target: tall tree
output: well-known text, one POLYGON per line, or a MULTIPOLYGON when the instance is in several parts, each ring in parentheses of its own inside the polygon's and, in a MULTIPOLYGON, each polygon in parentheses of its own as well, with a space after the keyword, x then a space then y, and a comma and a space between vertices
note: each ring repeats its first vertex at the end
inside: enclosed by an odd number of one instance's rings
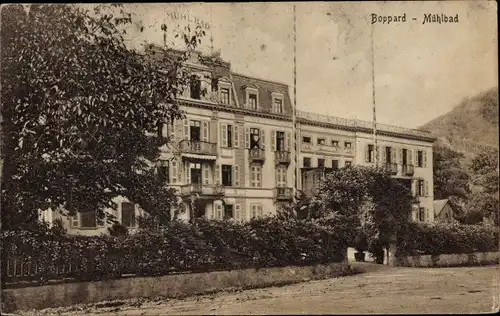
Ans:
POLYGON ((461 199, 466 199, 470 191, 469 183, 470 179, 469 174, 465 171, 461 165, 461 161, 464 157, 464 155, 454 150, 450 147, 442 143, 436 142, 433 147, 433 162, 434 184, 434 199, 447 199, 453 197, 461 199))
POLYGON ((461 219, 462 223, 475 224, 483 221, 483 218, 491 219, 497 226, 499 222, 499 153, 497 148, 491 148, 491 149, 481 152, 474 157, 471 167, 472 177, 473 183, 479 187, 480 191, 473 193, 465 208, 465 213, 461 219))
MULTIPOLYGON (((127 47, 123 38, 127 25, 131 25, 133 16, 118 5, 97 5, 92 7, 76 5, 31 5, 27 12, 19 4, 2 7, 1 18, 1 100, 4 125, 2 129, 4 161, 2 173, 2 225, 4 229, 16 229, 37 220, 39 209, 63 207, 71 214, 75 212, 96 211, 101 218, 105 207, 116 207, 111 199, 118 195, 124 196, 141 205, 148 213, 168 217, 169 209, 177 201, 171 189, 167 188, 155 173, 154 164, 159 155, 159 147, 168 143, 169 139, 157 134, 160 124, 181 118, 182 114, 177 105, 176 98, 189 79, 189 73, 182 65, 192 49, 196 48, 204 31, 198 27, 181 35, 186 45, 186 53, 174 57, 168 54, 153 59, 127 47)), ((161 25, 162 30, 166 31, 166 25, 161 25)))
POLYGON ((473 180, 474 184, 482 187, 486 193, 498 193, 499 189, 499 152, 498 148, 490 148, 477 154, 474 158, 470 169, 473 175, 473 180))
POLYGON ((409 189, 397 180, 391 177, 385 170, 360 166, 354 166, 337 170, 326 176, 322 182, 316 195, 311 198, 307 209, 310 218, 318 218, 327 219, 341 238, 347 243, 352 245, 357 234, 361 233, 367 236, 369 247, 387 245, 395 235, 402 235, 405 231, 410 218, 411 206, 411 195, 409 189))

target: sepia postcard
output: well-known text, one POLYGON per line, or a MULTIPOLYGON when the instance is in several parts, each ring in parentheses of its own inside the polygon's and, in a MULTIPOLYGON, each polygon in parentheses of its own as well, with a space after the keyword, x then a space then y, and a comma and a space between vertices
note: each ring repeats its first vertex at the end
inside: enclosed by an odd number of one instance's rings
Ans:
POLYGON ((1 315, 169 315, 497 313, 500 301, 499 256, 498 10, 496 1, 415 1, 191 3, 2 4, 0 20, 1 112, 0 121, 1 315))

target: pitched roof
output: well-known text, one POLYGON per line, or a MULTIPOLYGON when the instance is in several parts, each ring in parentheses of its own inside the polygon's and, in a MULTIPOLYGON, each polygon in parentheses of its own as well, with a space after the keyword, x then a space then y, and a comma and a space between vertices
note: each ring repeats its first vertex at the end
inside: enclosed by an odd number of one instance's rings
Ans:
POLYGON ((245 100, 245 93, 244 91, 245 87, 251 87, 257 89, 259 92, 259 100, 264 111, 269 112, 271 111, 272 103, 271 92, 277 92, 283 94, 284 98, 284 103, 283 105, 285 114, 292 114, 292 108, 289 97, 288 92, 288 86, 284 84, 256 78, 249 77, 244 75, 232 72, 232 76, 238 100, 240 105, 244 104, 245 100))
POLYGON ((450 200, 446 199, 441 199, 443 200, 434 200, 433 203, 434 212, 435 216, 439 216, 442 211, 448 202, 450 200))

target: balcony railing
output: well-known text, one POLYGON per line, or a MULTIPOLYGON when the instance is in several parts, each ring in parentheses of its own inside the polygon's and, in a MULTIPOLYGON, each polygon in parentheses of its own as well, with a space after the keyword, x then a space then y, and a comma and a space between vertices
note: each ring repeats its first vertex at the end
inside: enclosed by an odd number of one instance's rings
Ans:
POLYGON ((191 184, 189 184, 181 186, 181 194, 183 195, 196 194, 212 196, 215 195, 217 196, 224 195, 224 187, 219 185, 205 185, 194 183, 191 184))
POLYGON ((387 163, 386 162, 385 167, 388 171, 389 172, 394 175, 397 174, 398 170, 397 168, 397 164, 395 163, 387 163))
POLYGON ((406 175, 410 176, 414 174, 414 166, 412 165, 407 164, 402 166, 402 171, 404 175, 406 175))
POLYGON ((182 153, 187 153, 205 155, 216 155, 217 153, 217 148, 215 143, 212 143, 201 141, 184 140, 180 142, 180 149, 182 153))
POLYGON ((249 150, 249 156, 250 160, 255 161, 264 161, 265 159, 265 151, 262 149, 258 148, 254 148, 249 150))
POLYGON ((292 161, 291 160, 290 152, 286 151, 276 151, 275 154, 276 163, 287 164, 288 164, 292 161))
POLYGON ((287 200, 292 199, 293 195, 293 191, 292 188, 284 187, 276 187, 275 190, 275 197, 280 200, 287 200))

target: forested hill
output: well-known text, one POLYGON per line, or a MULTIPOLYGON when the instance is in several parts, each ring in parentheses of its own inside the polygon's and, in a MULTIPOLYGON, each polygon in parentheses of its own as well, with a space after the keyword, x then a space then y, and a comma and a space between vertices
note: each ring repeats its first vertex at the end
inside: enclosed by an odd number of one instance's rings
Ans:
POLYGON ((464 153, 465 157, 464 163, 468 164, 474 155, 481 151, 486 147, 493 147, 498 148, 499 144, 498 117, 498 86, 489 90, 465 99, 451 111, 427 123, 419 128, 431 132, 438 137, 438 141, 449 145, 455 150, 464 153))

